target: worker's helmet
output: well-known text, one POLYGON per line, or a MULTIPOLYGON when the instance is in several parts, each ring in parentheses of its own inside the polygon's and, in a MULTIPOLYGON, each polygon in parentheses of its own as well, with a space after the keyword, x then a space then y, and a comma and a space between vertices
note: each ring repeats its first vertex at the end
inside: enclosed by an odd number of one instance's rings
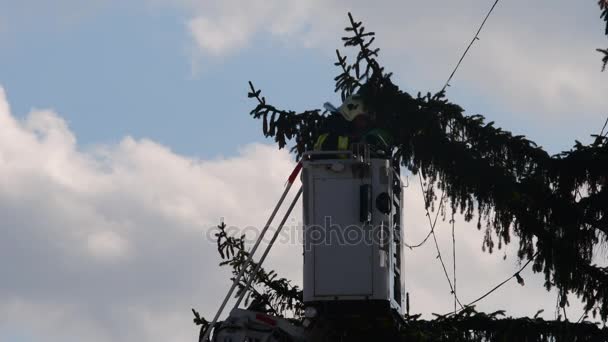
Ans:
POLYGON ((356 94, 355 94, 346 98, 344 102, 338 109, 338 110, 347 121, 353 121, 357 117, 361 115, 367 115, 367 111, 365 105, 361 96, 356 94))

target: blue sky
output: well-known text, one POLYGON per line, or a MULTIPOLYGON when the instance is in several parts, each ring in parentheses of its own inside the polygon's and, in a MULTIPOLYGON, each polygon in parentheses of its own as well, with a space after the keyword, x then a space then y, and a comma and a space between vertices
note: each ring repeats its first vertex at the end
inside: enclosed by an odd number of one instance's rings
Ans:
MULTIPOLYGON (((247 115, 254 104, 246 97, 249 79, 277 106, 297 110, 318 108, 326 101, 338 102, 333 90, 335 52, 350 10, 376 33, 382 61, 395 75, 395 82, 409 92, 439 90, 491 4, 492 0, 385 0, 373 3, 361 0, 96 0, 86 1, 0 0, 0 213, 3 237, 0 241, 0 271, 9 275, 0 284, 0 341, 193 341, 196 335, 188 309, 193 305, 209 317, 227 285, 228 273, 219 269, 214 244, 204 239, 221 217, 238 228, 263 224, 293 165, 293 159, 261 136, 261 126, 247 115)), ((596 2, 508 0, 500 3, 448 89, 448 97, 472 114, 481 113, 499 126, 527 136, 555 154, 600 129, 607 115, 608 74, 600 72, 600 56, 594 48, 607 46, 596 2)), ((516 244, 490 256, 481 252, 481 232, 459 219, 458 244, 462 301, 474 298, 517 268, 516 244)), ((405 252, 406 282, 414 311, 426 314, 451 310, 451 297, 432 248, 405 252)), ((544 307, 546 318, 552 318, 556 294, 544 291, 542 277, 526 273, 526 288, 510 283, 499 296, 486 298, 480 310, 506 309, 515 316, 531 316, 544 307)), ((428 230, 417 187, 409 187, 406 196, 406 241, 413 242, 425 236, 428 230)), ((301 281, 300 247, 285 243, 273 250, 269 265, 296 282, 301 281)), ((452 243, 446 227, 438 227, 439 243, 446 248, 452 243)), ((573 298, 573 314, 581 310, 573 298)), ((302 215, 295 214, 294 227, 302 215)))
POLYGON ((293 51, 264 37, 255 37, 251 46, 238 55, 219 59, 202 56, 194 62, 189 55, 192 42, 177 11, 156 11, 136 6, 117 5, 86 16, 74 23, 64 24, 49 20, 36 28, 23 23, 3 34, 4 48, 0 60, 0 74, 16 114, 24 117, 31 108, 52 108, 61 113, 84 145, 116 141, 126 135, 151 138, 169 146, 176 151, 202 157, 236 153, 236 146, 255 141, 262 141, 257 124, 247 115, 253 103, 246 98, 249 80, 253 80, 279 103, 296 108, 317 107, 326 99, 332 99, 332 61, 313 49, 293 51), (294 81, 299 84, 292 91, 280 83, 294 81), (193 63, 200 66, 195 71, 193 63))
MULTIPOLYGON (((270 34, 256 34, 249 37, 249 44, 222 56, 209 55, 195 45, 185 22, 194 15, 185 7, 169 3, 93 1, 90 9, 73 1, 63 0, 56 7, 34 1, 27 1, 20 5, 5 0, 1 17, 6 22, 0 32, 3 52, 0 56, 0 73, 2 85, 8 90, 15 113, 24 116, 32 108, 52 108, 61 113, 84 145, 118 140, 125 135, 148 137, 165 144, 178 152, 205 157, 236 153, 235 146, 262 140, 257 126, 247 115, 253 103, 246 99, 247 81, 252 79, 276 103, 295 109, 316 108, 326 99, 334 99, 332 78, 337 73, 333 65, 333 47, 338 47, 341 31, 337 30, 325 36, 323 42, 312 48, 304 48, 278 40, 270 34)), ((524 120, 524 116, 536 116, 532 109, 518 108, 514 111, 480 95, 485 84, 462 79, 475 65, 472 57, 466 61, 453 83, 450 96, 472 113, 482 113, 509 129, 555 146, 555 150, 569 146, 547 136, 540 122, 524 120)), ((444 55, 436 58, 436 71, 432 74, 415 74, 420 67, 416 65, 422 54, 387 50, 385 59, 389 66, 395 66, 396 78, 405 89, 412 91, 425 91, 439 88, 473 32, 477 22, 472 20, 464 32, 471 33, 458 37, 457 49, 443 51, 444 55)), ((582 138, 600 123, 589 120, 581 122, 577 120, 560 133, 582 138)), ((576 29, 592 37, 600 36, 600 23, 586 20, 582 31, 578 18, 575 27, 562 28, 566 32, 576 29)), ((487 30, 495 29, 512 8, 515 15, 520 11, 514 6, 500 5, 487 30)), ((489 37, 484 38, 472 51, 472 56, 484 49, 489 37)), ((549 20, 546 29, 542 24, 535 28, 540 32, 555 29, 549 20)), ((468 11, 471 17, 488 6, 479 6, 468 11)), ((564 12, 540 7, 536 11, 555 12, 563 18, 564 12)), ((334 28, 344 24, 345 18, 336 17, 334 28)), ((379 36, 380 47, 393 37, 379 36)), ((588 6, 583 15, 596 14, 595 8, 588 6)), ((596 57, 592 52, 593 45, 589 45, 587 55, 596 57)), ((575 23, 566 17, 562 25, 575 23)), ((568 115, 575 115, 570 108, 568 115)))

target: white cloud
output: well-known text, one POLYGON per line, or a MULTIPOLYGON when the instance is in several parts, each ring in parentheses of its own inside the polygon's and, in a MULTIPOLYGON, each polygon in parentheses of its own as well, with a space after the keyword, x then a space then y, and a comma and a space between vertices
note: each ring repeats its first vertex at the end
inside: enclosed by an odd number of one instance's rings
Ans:
MULTIPOLYGON (((34 110, 23 120, 17 120, 11 113, 4 92, 0 87, 0 209, 2 237, 0 241, 0 268, 3 274, 0 288, 0 339, 8 338, 4 332, 20 331, 34 340, 57 341, 194 341, 197 333, 188 310, 195 306, 208 318, 216 308, 229 283, 229 274, 217 266, 219 259, 214 245, 205 238, 223 216, 228 224, 242 227, 263 225, 294 164, 287 152, 277 150, 272 146, 253 144, 243 147, 237 157, 202 160, 179 155, 152 141, 127 137, 117 144, 81 150, 74 135, 59 114, 46 110, 34 110)), ((459 222, 457 228, 458 287, 461 300, 467 303, 516 270, 514 245, 506 249, 507 261, 502 260, 503 251, 489 256, 480 252, 481 236, 473 226, 459 222)), ((412 301, 412 312, 445 312, 451 309, 451 295, 430 240, 424 247, 413 251, 405 250, 405 277, 412 301)), ((511 283, 498 294, 487 298, 479 307, 484 310, 506 309, 514 315, 532 315, 540 308, 546 308, 550 318, 555 297, 543 290, 541 278, 525 273, 527 287, 511 283)), ((301 245, 283 242, 272 251, 267 265, 293 281, 301 283, 301 245)), ((429 230, 416 185, 413 181, 406 193, 406 241, 418 241, 429 230)), ((451 236, 445 223, 436 230, 446 263, 451 264, 451 236)), ((301 223, 301 211, 297 210, 289 225, 301 223)))
POLYGON ((114 259, 119 258, 126 253, 127 243, 123 237, 116 233, 111 231, 101 231, 90 234, 87 240, 87 245, 92 255, 104 259, 114 259))
POLYGON ((228 284, 228 275, 217 267, 219 260, 214 244, 206 240, 208 230, 225 217, 227 222, 240 226, 259 225, 270 210, 270 204, 280 193, 293 163, 286 151, 277 152, 273 147, 256 144, 245 146, 238 157, 202 160, 176 155, 167 148, 150 141, 126 138, 117 145, 101 146, 85 151, 80 150, 74 135, 60 116, 49 110, 34 110, 23 120, 17 120, 11 113, 4 92, 0 87, 0 213, 3 217, 0 247, 0 268, 3 274, 0 286, 0 331, 23 330, 38 340, 77 341, 138 340, 161 341, 192 341, 197 333, 191 322, 190 307, 196 307, 209 315, 221 290, 228 284))
MULTIPOLYGON (((595 3, 585 4, 563 0, 541 5, 530 5, 529 1, 517 0, 499 4, 453 80, 448 91, 450 98, 474 113, 482 111, 503 126, 513 119, 543 130, 558 131, 567 127, 579 139, 592 133, 605 117, 605 95, 608 91, 608 84, 600 70, 599 55, 593 51, 605 44, 598 9, 595 3)), ((408 90, 435 91, 440 89, 493 2, 485 0, 442 1, 438 0, 384 1, 380 2, 331 0, 327 1, 230 1, 188 1, 188 28, 200 53, 219 58, 244 51, 258 40, 269 39, 278 40, 288 47, 319 49, 324 55, 331 56, 333 49, 341 46, 342 29, 348 22, 346 14, 350 10, 358 20, 363 20, 369 29, 377 33, 376 46, 381 48, 381 59, 390 71, 394 71, 396 80, 408 90)))
MULTIPOLYGON (((382 60, 396 75, 396 79, 409 90, 439 90, 492 3, 487 0, 468 0, 450 1, 434 0, 382 1, 378 2, 334 0, 204 0, 143 0, 147 3, 182 9, 184 29, 193 40, 192 65, 199 68, 201 54, 220 60, 228 55, 237 54, 265 39, 280 41, 275 47, 316 48, 325 56, 331 56, 334 48, 341 45, 342 28, 347 24, 346 12, 350 11, 370 29, 378 33, 377 46, 382 48, 382 60)), ((475 44, 452 83, 449 96, 472 112, 486 111, 487 116, 508 114, 514 118, 551 131, 564 127, 578 127, 576 137, 581 138, 603 122, 605 101, 604 96, 608 91, 605 75, 600 73, 600 57, 595 48, 604 46, 605 40, 597 4, 560 0, 547 4, 532 4, 525 0, 514 0, 499 3, 482 33, 480 41, 475 44)), ((83 5, 73 0, 63 0, 47 9, 29 0, 7 8, 4 19, 0 10, 0 25, 22 29, 22 23, 38 22, 38 26, 27 25, 27 29, 52 26, 49 22, 79 22, 118 1, 95 1, 95 6, 83 5)))
POLYGON ((236 48, 246 43, 248 38, 249 38, 246 32, 241 27, 234 27, 229 23, 213 22, 206 18, 202 17, 198 17, 191 20, 188 25, 197 44, 203 49, 215 55, 220 55, 236 48))
POLYGON ((312 16, 316 13, 315 9, 328 5, 316 0, 307 1, 283 0, 249 1, 230 0, 218 2, 202 2, 190 4, 189 8, 194 8, 194 15, 188 22, 188 28, 200 49, 215 56, 221 56, 249 46, 259 33, 269 34, 275 37, 290 40, 297 34, 305 34, 312 16))

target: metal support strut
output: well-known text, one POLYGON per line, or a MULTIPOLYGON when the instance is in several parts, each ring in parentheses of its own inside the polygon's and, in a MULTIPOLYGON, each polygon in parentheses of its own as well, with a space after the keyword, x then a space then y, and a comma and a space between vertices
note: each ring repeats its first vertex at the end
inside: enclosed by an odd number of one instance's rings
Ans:
MULTIPOLYGON (((302 164, 300 161, 294 169, 288 179, 287 185, 284 191, 264 227, 259 237, 250 251, 248 257, 237 276, 234 280, 218 311, 209 325, 199 342, 208 342, 211 331, 218 320, 232 294, 239 283, 249 265, 252 261, 254 255, 265 234, 277 213, 297 176, 302 168, 302 164)), ((295 200, 290 208, 294 208, 295 200)), ((240 304, 240 298, 238 302, 240 304)), ((298 193, 296 200, 299 195, 298 193)), ((260 262, 258 266, 262 263, 260 262)))
POLYGON ((301 186, 288 209, 283 218, 280 224, 277 228, 272 238, 262 256, 258 262, 255 269, 250 276, 244 289, 239 296, 237 301, 233 309, 237 309, 256 276, 269 252, 279 235, 284 225, 295 205, 302 193, 303 189, 301 186))

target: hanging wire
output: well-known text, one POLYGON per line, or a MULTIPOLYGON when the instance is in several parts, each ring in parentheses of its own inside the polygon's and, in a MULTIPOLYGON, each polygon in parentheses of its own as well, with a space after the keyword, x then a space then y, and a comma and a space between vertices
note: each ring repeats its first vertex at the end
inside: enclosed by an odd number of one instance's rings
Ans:
MULTIPOLYGON (((460 304, 461 310, 465 309, 458 299, 456 291, 456 284, 457 280, 456 275, 456 256, 455 227, 454 212, 452 212, 452 217, 451 221, 452 227, 452 234, 453 270, 453 285, 449 278, 445 265, 442 259, 438 244, 436 239, 434 230, 436 221, 444 201, 445 193, 444 191, 441 198, 439 207, 435 221, 431 226, 430 232, 420 244, 413 246, 405 245, 411 249, 423 245, 429 237, 431 235, 433 235, 438 254, 440 260, 450 287, 454 296, 454 314, 457 314, 457 304, 460 304)), ((449 76, 440 92, 444 92, 450 83, 475 41, 480 40, 479 36, 488 19, 494 10, 500 0, 495 0, 495 1, 484 18, 473 38, 467 47, 449 76)), ((503 284, 507 282, 509 280, 499 284, 500 285, 485 295, 488 295, 503 284)), ((425 207, 427 207, 427 214, 430 222, 430 216, 428 210, 428 206, 425 202, 425 207)), ((486 296, 482 296, 477 300, 468 305, 474 304, 477 301, 482 299, 486 296)), ((422 182, 422 178, 420 178, 421 185, 423 192, 422 182)), ((516 273, 513 277, 518 276, 520 273, 516 273)))
POLYGON ((587 316, 588 312, 589 311, 585 310, 584 311, 577 321, 576 323, 579 323, 587 316))
MULTIPOLYGON (((471 302, 465 305, 464 307, 470 307, 482 300, 514 278, 521 278, 520 273, 538 256, 538 252, 537 252, 515 273, 511 276, 500 283, 484 294, 471 302)), ((444 316, 448 316, 454 313, 451 312, 444 315, 444 316)), ((456 313, 460 312, 465 308, 460 308, 456 313)))
POLYGON ((426 194, 426 190, 424 188, 423 182, 421 174, 419 174, 419 178, 422 194, 425 204, 426 215, 427 215, 431 229, 430 233, 433 237, 437 253, 437 257, 440 261, 446 278, 448 282, 451 292, 454 296, 455 301, 460 305, 461 309, 464 309, 464 307, 461 303, 456 294, 455 289, 450 278, 446 267, 442 257, 441 253, 434 230, 434 224, 431 220, 427 202, 425 194, 426 194))
POLYGON ((449 84, 462 62, 469 51, 473 44, 476 40, 479 40, 479 35, 488 19, 496 6, 500 0, 496 0, 485 17, 474 37, 464 52, 454 69, 448 78, 446 82, 441 91, 443 92, 451 84, 449 84))
POLYGON ((587 314, 588 316, 589 311, 595 310, 597 309, 597 305, 590 309, 585 309, 584 311, 579 318, 576 323, 580 323, 582 321, 586 318, 588 318, 587 314))
POLYGON ((440 201, 435 217, 431 224, 430 219, 430 215, 428 209, 426 214, 429 220, 431 227, 430 231, 420 243, 413 245, 411 245, 406 242, 403 242, 405 246, 411 249, 417 248, 423 246, 434 232, 440 211, 441 211, 445 198, 446 194, 443 191, 440 201))
MULTIPOLYGON (((608 124, 608 117, 607 117, 605 122, 599 135, 599 136, 604 137, 604 131, 606 127, 608 124)), ((607 136, 608 135, 608 131, 606 131, 607 136)))

